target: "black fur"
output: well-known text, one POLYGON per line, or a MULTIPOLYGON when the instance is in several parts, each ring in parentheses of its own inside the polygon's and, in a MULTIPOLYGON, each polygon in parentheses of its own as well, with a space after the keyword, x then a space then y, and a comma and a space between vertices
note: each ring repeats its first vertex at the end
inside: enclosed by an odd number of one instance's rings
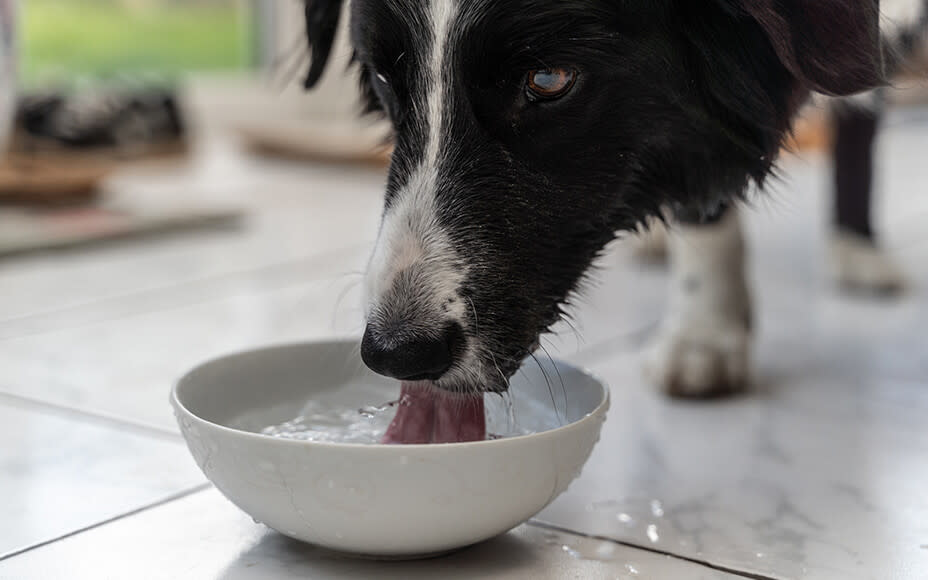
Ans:
POLYGON ((883 83, 884 65, 879 26, 879 0, 732 0, 742 6, 764 29, 782 63, 804 86, 824 94, 841 96, 866 90, 883 83))
POLYGON ((304 17, 307 41, 311 57, 311 65, 304 82, 304 88, 311 88, 317 84, 324 70, 328 60, 337 30, 342 0, 307 0, 304 5, 304 17))
MULTIPOLYGON (((452 56, 446 75, 453 96, 445 104, 450 120, 440 129, 452 152, 441 161, 436 197, 441 225, 465 256, 470 273, 459 293, 473 306, 465 333, 482 344, 487 369, 495 366, 505 378, 487 376, 474 388, 499 389, 555 321, 593 259, 610 240, 666 207, 710 214, 743 194, 750 180, 761 183, 769 173, 792 117, 811 89, 843 95, 882 83, 882 62, 875 4, 870 0, 498 0, 469 0, 456 3, 468 26, 449 48, 452 56), (524 83, 528 70, 562 66, 580 71, 571 93, 556 101, 535 102, 526 97, 524 83)), ((352 41, 368 109, 388 115, 394 124, 396 145, 386 193, 387 209, 422 159, 426 132, 419 68, 425 65, 421 47, 428 35, 426 5, 422 0, 353 0, 351 20, 352 41)), ((313 0, 307 8, 314 59, 310 79, 317 80, 331 40, 340 1, 313 0)))

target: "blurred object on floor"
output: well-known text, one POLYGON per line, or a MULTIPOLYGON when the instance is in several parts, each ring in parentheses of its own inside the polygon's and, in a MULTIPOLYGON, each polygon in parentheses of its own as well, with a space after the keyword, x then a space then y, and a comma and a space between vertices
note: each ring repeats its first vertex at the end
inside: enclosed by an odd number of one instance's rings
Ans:
POLYGON ((48 208, 0 207, 0 257, 40 250, 58 249, 97 242, 185 230, 194 228, 235 226, 242 215, 240 210, 230 206, 201 202, 152 204, 130 199, 115 201, 108 201, 88 206, 48 208))
POLYGON ((384 166, 389 163, 392 147, 389 143, 389 129, 380 124, 363 127, 346 123, 315 121, 238 123, 236 130, 249 149, 260 154, 295 159, 311 159, 336 162, 362 162, 384 166))
POLYGON ((306 91, 303 86, 309 60, 307 52, 302 2, 274 4, 275 15, 268 49, 271 55, 264 72, 265 77, 260 85, 239 86, 223 95, 223 109, 236 104, 236 110, 227 123, 251 151, 263 155, 295 160, 386 165, 390 157, 389 137, 391 130, 388 122, 375 116, 364 116, 355 67, 350 66, 352 55, 347 32, 348 18, 343 14, 330 58, 332 62, 313 91, 306 91))
POLYGON ((0 164, 0 202, 24 205, 54 205, 86 203, 96 198, 100 183, 111 170, 114 163, 100 160, 86 160, 46 159, 41 156, 8 156, 0 164))
POLYGON ((177 159, 185 157, 188 149, 186 129, 178 100, 173 91, 148 89, 140 90, 109 89, 90 91, 71 95, 51 92, 24 96, 18 102, 12 136, 5 158, 0 163, 0 202, 41 205, 87 203, 93 201, 104 177, 128 163, 156 159, 177 159))
MULTIPOLYGON (((275 157, 288 160, 385 165, 392 147, 389 143, 391 128, 387 121, 370 116, 361 116, 356 102, 350 108, 336 102, 330 95, 314 92, 308 93, 298 86, 276 88, 263 77, 244 75, 198 75, 185 82, 182 99, 191 133, 199 134, 229 135, 241 143, 251 152, 264 157, 275 157)), ((353 92, 343 95, 344 100, 356 98, 353 92)), ((333 82, 340 83, 342 79, 336 78, 333 82)))
POLYGON ((73 155, 91 154, 122 159, 132 159, 186 152, 186 130, 175 91, 158 89, 136 90, 109 89, 66 94, 53 92, 28 95, 20 99, 17 109, 15 131, 11 151, 17 154, 48 155, 56 154, 73 155))
POLYGON ((27 95, 20 99, 8 153, 0 162, 0 257, 38 250, 56 249, 103 241, 165 233, 186 229, 235 225, 243 211, 227 203, 213 199, 193 182, 181 178, 194 163, 162 163, 193 159, 192 148, 180 100, 175 92, 158 89, 96 89, 73 94, 49 93, 27 95), (145 182, 175 181, 174 185, 161 192, 127 190, 116 178, 138 169, 149 172, 145 182))

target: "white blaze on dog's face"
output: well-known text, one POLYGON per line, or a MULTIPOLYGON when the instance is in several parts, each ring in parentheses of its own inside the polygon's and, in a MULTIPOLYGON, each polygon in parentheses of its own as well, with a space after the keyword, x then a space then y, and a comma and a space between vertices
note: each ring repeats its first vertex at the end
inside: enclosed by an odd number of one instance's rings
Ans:
MULTIPOLYGON (((416 105, 427 113, 417 118, 421 132, 426 135, 423 153, 412 173, 391 197, 385 209, 375 248, 365 278, 368 320, 375 319, 383 325, 389 325, 395 307, 405 302, 414 303, 419 315, 429 319, 411 322, 432 323, 443 318, 460 324, 464 322, 458 293, 463 277, 463 264, 437 217, 435 196, 443 150, 451 145, 442 141, 441 132, 444 117, 446 44, 452 28, 455 12, 454 3, 440 0, 429 4, 427 44, 418 48, 428 55, 426 65, 419 72, 424 90, 418 97, 416 105), (448 304, 455 304, 453 312, 448 304)), ((379 73, 378 82, 388 83, 386 77, 379 73)))
MULTIPOLYGON (((412 105, 420 112, 415 117, 419 134, 425 137, 421 152, 411 172, 388 199, 374 251, 365 276, 366 310, 369 338, 380 349, 397 349, 408 343, 443 341, 451 358, 435 362, 435 368, 388 369, 397 374, 409 374, 414 378, 436 379, 443 375, 460 375, 475 364, 472 349, 476 347, 462 332, 469 324, 461 289, 466 276, 467 266, 438 216, 436 193, 441 186, 439 178, 443 160, 451 154, 453 143, 442 138, 442 130, 446 123, 445 103, 449 101, 447 76, 449 44, 455 33, 456 4, 445 0, 428 3, 420 15, 426 32, 418 37, 416 49, 422 62, 417 71, 419 90, 412 105), (452 367, 442 369, 449 361, 452 367)), ((385 85, 390 81, 379 72, 375 81, 385 85)), ((456 381, 456 377, 448 376, 446 382, 456 381)))

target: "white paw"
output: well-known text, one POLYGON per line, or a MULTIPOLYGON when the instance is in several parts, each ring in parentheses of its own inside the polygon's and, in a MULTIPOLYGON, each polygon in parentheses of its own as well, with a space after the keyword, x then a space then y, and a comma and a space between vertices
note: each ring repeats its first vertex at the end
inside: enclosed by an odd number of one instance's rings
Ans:
POLYGON ((703 397, 723 394, 744 389, 748 382, 751 337, 750 326, 750 300, 745 273, 744 246, 737 211, 733 208, 717 223, 695 226, 679 224, 669 237, 671 269, 671 282, 667 315, 657 335, 651 342, 645 356, 646 376, 665 392, 674 396, 703 397))
POLYGON ((748 325, 730 321, 708 319, 699 324, 688 323, 682 326, 666 325, 652 341, 645 355, 645 371, 647 378, 669 395, 681 397, 706 397, 733 393, 745 389, 749 381, 751 335, 748 325))
POLYGON ((665 224, 656 218, 649 218, 647 229, 640 228, 636 234, 628 238, 628 242, 634 257, 643 262, 662 263, 667 260, 668 250, 668 233, 665 224))
POLYGON ((901 271, 887 254, 867 238, 846 232, 837 232, 832 235, 831 248, 832 271, 837 283, 846 289, 874 294, 897 294, 905 288, 905 279, 901 271))

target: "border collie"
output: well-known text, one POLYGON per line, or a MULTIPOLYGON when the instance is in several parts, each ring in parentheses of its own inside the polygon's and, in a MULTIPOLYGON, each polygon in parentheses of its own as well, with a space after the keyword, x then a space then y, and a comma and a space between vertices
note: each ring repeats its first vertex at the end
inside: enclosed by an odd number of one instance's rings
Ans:
MULTIPOLYGON (((652 350, 652 376, 672 394, 702 395, 739 388, 747 379, 750 321, 736 206, 751 182, 761 185, 770 172, 793 117, 812 92, 843 98, 880 86, 897 60, 895 44, 924 14, 923 0, 896 0, 884 19, 875 0, 351 0, 348 13, 351 44, 367 111, 387 115, 393 126, 395 148, 388 176, 381 227, 366 277, 366 328, 361 347, 362 358, 373 371, 402 380, 405 401, 386 439, 398 442, 436 441, 436 420, 461 426, 442 441, 481 437, 472 403, 485 391, 503 391, 523 360, 537 348, 539 336, 557 322, 588 267, 607 243, 668 208, 681 224, 684 251, 677 263, 671 313, 652 350)), ((305 14, 312 61, 305 85, 314 86, 325 67, 340 16, 342 0, 306 0, 305 14)))

